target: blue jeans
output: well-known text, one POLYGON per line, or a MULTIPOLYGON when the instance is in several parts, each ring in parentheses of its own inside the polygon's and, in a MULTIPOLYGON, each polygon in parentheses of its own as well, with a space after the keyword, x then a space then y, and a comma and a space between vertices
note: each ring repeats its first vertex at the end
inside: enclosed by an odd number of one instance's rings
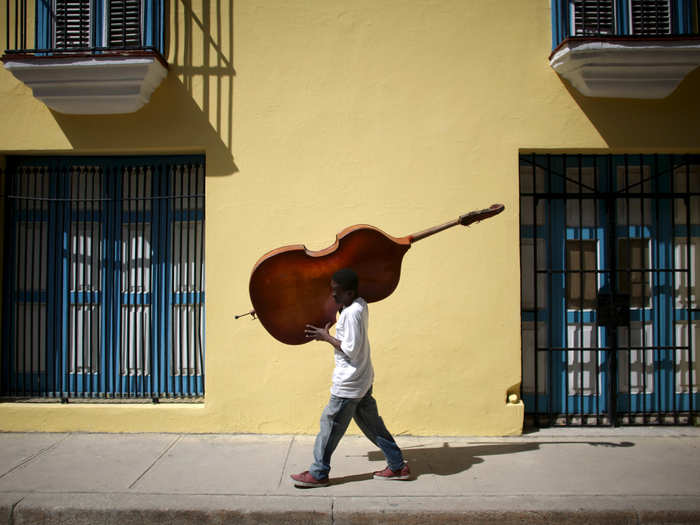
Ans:
POLYGON ((404 466, 403 454, 387 429, 378 413, 376 401, 372 396, 372 387, 366 394, 363 398, 355 399, 343 398, 332 395, 328 404, 323 411, 320 421, 320 431, 316 438, 314 449, 314 462, 308 470, 317 480, 327 477, 331 468, 330 464, 331 456, 345 432, 352 418, 369 440, 381 449, 385 456, 389 467, 393 470, 399 470, 404 466))

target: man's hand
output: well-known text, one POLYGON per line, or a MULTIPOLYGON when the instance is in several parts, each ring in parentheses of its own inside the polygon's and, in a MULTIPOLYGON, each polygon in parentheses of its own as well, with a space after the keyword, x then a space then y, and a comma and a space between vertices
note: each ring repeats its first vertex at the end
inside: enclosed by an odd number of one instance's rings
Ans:
POLYGON ((307 324, 305 328, 305 335, 307 339, 329 342, 335 349, 340 349, 341 342, 337 339, 330 335, 329 330, 333 323, 327 323, 324 328, 322 328, 307 324))
POLYGON ((331 323, 327 323, 324 328, 322 328, 307 324, 305 330, 305 334, 306 338, 316 340, 327 341, 330 336, 329 330, 331 326, 331 323))

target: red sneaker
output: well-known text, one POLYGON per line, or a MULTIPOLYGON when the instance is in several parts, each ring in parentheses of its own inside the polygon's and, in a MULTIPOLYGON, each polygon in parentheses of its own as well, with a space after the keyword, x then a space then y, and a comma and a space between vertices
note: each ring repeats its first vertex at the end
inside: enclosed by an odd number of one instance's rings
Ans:
POLYGON ((392 470, 388 467, 381 471, 374 472, 373 477, 374 479, 385 480, 411 480, 411 473, 409 468, 406 463, 402 468, 398 470, 392 470))
POLYGON ((294 486, 303 488, 324 487, 329 485, 329 478, 327 477, 321 479, 317 479, 307 471, 305 471, 299 474, 292 474, 291 477, 294 481, 294 486))

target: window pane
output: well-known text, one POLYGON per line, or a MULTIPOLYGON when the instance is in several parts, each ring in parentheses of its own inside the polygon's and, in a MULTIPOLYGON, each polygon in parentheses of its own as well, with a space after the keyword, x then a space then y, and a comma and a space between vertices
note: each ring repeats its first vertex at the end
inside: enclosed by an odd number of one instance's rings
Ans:
POLYGON ((150 359, 151 339, 150 306, 135 306, 123 305, 121 311, 121 375, 141 375, 150 374, 150 359))
POLYGON ((576 36, 594 35, 603 34, 610 34, 614 33, 614 11, 613 0, 572 0, 572 21, 573 29, 572 33, 576 36))
POLYGON ((98 210, 102 207, 102 177, 101 168, 94 166, 75 166, 71 168, 71 174, 70 179, 72 208, 74 212, 98 210))
POLYGON ((674 244, 674 258, 676 271, 674 280, 675 286, 675 308, 697 308, 696 277, 700 269, 699 265, 700 261, 696 255, 700 244, 700 238, 696 237, 690 237, 690 246, 685 239, 677 240, 674 244))
POLYGON ((174 209, 179 210, 185 209, 194 210, 203 210, 204 202, 204 183, 203 168, 200 166, 178 165, 173 167, 171 174, 170 194, 172 198, 174 209))
POLYGON ((176 375, 202 375, 203 369, 203 348, 202 344, 203 334, 203 305, 182 305, 173 308, 173 354, 171 374, 176 375))
POLYGON ((15 370, 23 372, 46 371, 46 304, 36 304, 18 303, 15 308, 17 353, 15 370))
POLYGON ((48 203, 45 199, 50 196, 50 180, 49 173, 46 167, 19 167, 16 181, 17 187, 16 189, 17 195, 21 197, 19 204, 20 208, 33 210, 38 209, 46 210, 48 207, 48 203))
POLYGON ((149 167, 138 166, 134 167, 126 167, 122 175, 122 204, 123 212, 128 214, 134 212, 146 211, 151 210, 152 190, 152 171, 149 167))
POLYGON ((647 271, 650 267, 649 252, 649 239, 619 239, 618 244, 618 281, 619 292, 630 295, 630 306, 634 308, 647 308, 651 306, 651 272, 647 271))
POLYGON ((16 271, 16 286, 17 290, 31 291, 46 290, 47 283, 48 233, 48 226, 46 222, 17 223, 16 232, 17 236, 16 271))
POLYGON ((566 293, 568 309, 592 309, 596 307, 597 291, 596 259, 597 255, 597 240, 567 240, 566 245, 566 293))
POLYGON ((109 3, 109 47, 120 47, 137 46, 141 45, 141 36, 142 32, 141 23, 141 0, 110 0, 109 3))
POLYGON ((670 0, 631 0, 632 28, 632 33, 636 35, 659 35, 670 34, 671 30, 670 13, 670 0))
POLYGON ((184 223, 178 222, 173 224, 172 248, 173 260, 173 292, 191 292, 203 290, 203 271, 204 267, 203 258, 203 224, 199 221, 191 223, 184 223))
POLYGON ((538 270, 543 270, 546 266, 546 245, 544 239, 525 239, 521 239, 521 303, 522 309, 531 311, 537 309, 546 308, 547 304, 547 273, 536 273, 534 269, 535 259, 534 246, 537 245, 537 262, 538 270), (535 295, 535 278, 537 278, 537 290, 535 295))
POLYGON ((150 292, 151 274, 151 224, 137 223, 122 224, 122 279, 122 293, 145 293, 150 292))
POLYGON ((653 346, 654 342, 653 335, 653 327, 651 323, 631 322, 629 327, 618 327, 617 335, 618 339, 618 346, 622 348, 631 347, 637 349, 621 353, 618 359, 618 387, 620 391, 633 394, 654 393, 654 350, 645 348, 653 346))
POLYGON ((54 30, 54 47, 59 48, 71 48, 90 47, 90 35, 91 17, 90 0, 54 0, 53 20, 55 21, 54 30))
POLYGON ((69 359, 69 368, 71 373, 97 373, 99 369, 100 323, 100 306, 92 304, 84 305, 71 305, 69 317, 70 346, 69 359))
POLYGON ((676 393, 688 393, 692 390, 693 394, 698 392, 698 377, 697 350, 698 330, 700 330, 700 322, 694 321, 690 323, 692 335, 689 342, 689 326, 687 322, 679 322, 675 324, 676 340, 676 345, 687 348, 676 352, 675 365, 676 379, 675 377, 676 393))
POLYGON ((544 351, 536 351, 536 343, 538 348, 545 348, 548 346, 547 335, 547 327, 545 323, 522 322, 522 329, 523 359, 522 369, 523 367, 522 389, 524 393, 545 393, 547 390, 547 380, 548 352, 544 351), (537 341, 535 341, 535 325, 537 329, 537 341), (535 369, 537 369, 537 377, 535 377, 535 369))
POLYGON ((71 227, 70 278, 70 290, 73 292, 96 291, 101 290, 101 225, 97 223, 73 223, 71 227))
POLYGON ((600 362, 596 361, 598 352, 594 350, 582 350, 586 348, 593 348, 598 346, 598 326, 591 323, 567 325, 567 347, 571 349, 583 349, 578 351, 567 351, 567 371, 568 377, 567 382, 569 395, 592 395, 602 391, 600 372, 600 362))
POLYGON ((618 167, 616 178, 616 188, 621 194, 616 198, 617 216, 617 224, 630 226, 637 225, 652 225, 654 217, 652 210, 653 199, 648 198, 641 198, 635 194, 653 191, 653 179, 650 166, 642 166, 629 165, 618 167))

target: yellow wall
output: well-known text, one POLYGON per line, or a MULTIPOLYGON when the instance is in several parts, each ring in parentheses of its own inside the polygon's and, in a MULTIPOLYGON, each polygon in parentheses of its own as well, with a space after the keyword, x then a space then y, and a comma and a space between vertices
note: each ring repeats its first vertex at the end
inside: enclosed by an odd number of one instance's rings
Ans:
POLYGON ((498 201, 507 205, 504 214, 468 229, 454 228, 415 244, 405 256, 400 286, 390 298, 371 305, 371 337, 376 374, 375 391, 386 424, 396 434, 441 435, 501 435, 521 432, 523 405, 506 405, 506 394, 520 389, 520 352, 518 160, 519 152, 700 152, 697 124, 700 120, 700 72, 694 71, 669 98, 659 101, 587 100, 560 79, 548 65, 551 41, 549 0, 323 0, 210 2, 202 0, 174 0, 171 5, 170 74, 145 108, 132 115, 97 117, 53 114, 7 71, 0 68, 0 114, 8 125, 0 126, 0 152, 87 153, 205 152, 207 158, 206 245, 206 401, 202 404, 121 405, 0 403, 0 430, 314 433, 327 396, 333 362, 330 347, 318 342, 293 348, 274 341, 257 321, 232 317, 249 309, 248 276, 257 258, 269 249, 298 242, 316 250, 330 245, 338 231, 351 224, 370 223, 395 236, 412 233, 498 201))

